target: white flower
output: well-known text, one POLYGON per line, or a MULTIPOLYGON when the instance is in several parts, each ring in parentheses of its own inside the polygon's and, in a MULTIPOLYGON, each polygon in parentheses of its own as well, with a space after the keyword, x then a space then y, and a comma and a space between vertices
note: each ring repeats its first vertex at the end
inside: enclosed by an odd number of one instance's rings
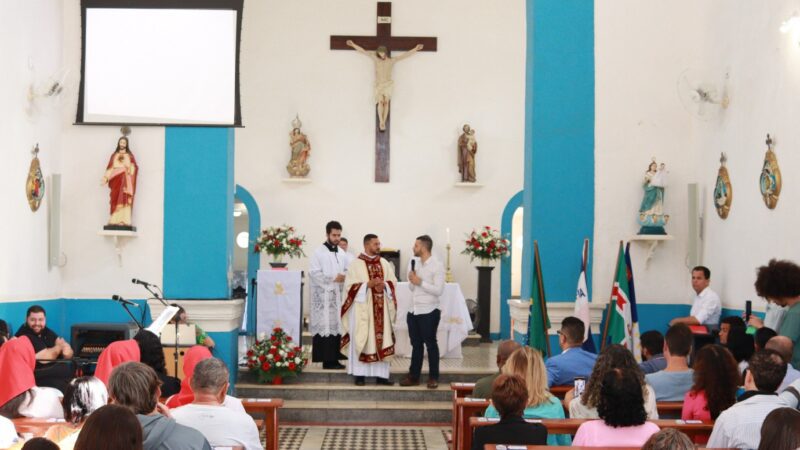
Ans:
POLYGON ((283 357, 284 356, 286 355, 286 352, 282 349, 278 351, 279 355, 283 357))
POLYGON ((298 357, 299 358, 295 358, 295 363, 297 364, 301 363, 302 359, 298 357))
POLYGON ((267 356, 266 357, 271 360, 273 359, 273 355, 271 354, 267 354, 267 356))
POLYGON ((267 339, 265 338, 267 337, 265 332, 262 332, 258 334, 258 339, 259 341, 267 339))

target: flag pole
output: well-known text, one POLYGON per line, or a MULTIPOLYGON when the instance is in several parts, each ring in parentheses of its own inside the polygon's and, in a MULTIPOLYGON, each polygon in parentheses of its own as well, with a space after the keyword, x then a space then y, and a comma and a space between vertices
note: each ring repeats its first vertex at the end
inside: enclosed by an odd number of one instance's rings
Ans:
POLYGON ((541 264, 538 247, 538 242, 534 240, 534 254, 536 270, 537 286, 540 302, 540 311, 542 323, 542 328, 545 329, 545 339, 547 355, 548 357, 552 354, 550 345, 548 329, 545 328, 547 315, 545 296, 544 295, 543 282, 541 268, 541 264))
MULTIPOLYGON (((583 250, 582 267, 582 271, 585 272, 587 267, 588 253, 588 249, 589 239, 585 237, 584 242, 583 250)), ((588 294, 587 292, 587 296, 588 298, 588 294)))
POLYGON ((613 287, 618 277, 619 273, 619 260, 623 247, 623 241, 621 240, 619 244, 619 249, 617 253, 617 257, 613 281, 612 282, 612 295, 607 306, 605 320, 604 328, 602 336, 601 345, 601 353, 604 348, 606 344, 607 337, 613 302, 613 287))

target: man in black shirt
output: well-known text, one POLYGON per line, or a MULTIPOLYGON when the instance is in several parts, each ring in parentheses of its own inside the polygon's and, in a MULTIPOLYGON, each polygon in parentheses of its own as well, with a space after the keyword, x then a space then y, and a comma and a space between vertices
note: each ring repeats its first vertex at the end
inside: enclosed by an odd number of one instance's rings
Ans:
POLYGON ((27 336, 30 340, 36 353, 37 361, 35 375, 37 386, 45 386, 57 388, 63 391, 73 375, 72 365, 68 363, 53 363, 53 360, 62 359, 70 359, 73 355, 73 350, 67 342, 46 326, 46 316, 44 308, 38 305, 33 305, 27 310, 26 323, 20 327, 15 336, 27 336))

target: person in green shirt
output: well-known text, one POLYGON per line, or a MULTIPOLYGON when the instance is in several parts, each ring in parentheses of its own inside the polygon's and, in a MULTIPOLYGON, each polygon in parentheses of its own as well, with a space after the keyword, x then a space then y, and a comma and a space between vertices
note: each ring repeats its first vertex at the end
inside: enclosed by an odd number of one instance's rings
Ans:
MULTIPOLYGON (((777 331, 779 335, 787 337, 792 340, 794 347, 791 364, 795 368, 800 367, 800 266, 789 260, 781 260, 771 259, 767 265, 759 267, 757 271, 757 278, 755 282, 755 288, 758 295, 770 302, 787 309, 782 323, 777 331)), ((763 325, 763 321, 751 319, 750 324, 758 328, 763 325)))
POLYGON ((500 371, 511 354, 516 350, 522 346, 519 343, 513 340, 505 340, 498 345, 496 359, 496 363, 498 367, 498 372, 494 374, 484 377, 476 381, 471 397, 489 399, 492 395, 492 385, 496 378, 500 375, 500 371))
MULTIPOLYGON (((215 345, 213 339, 199 326, 195 324, 196 334, 196 344, 205 346, 212 349, 215 345)), ((174 303, 170 305, 180 308, 178 312, 170 322, 170 323, 174 323, 177 318, 179 324, 189 325, 187 314, 184 308, 177 304, 174 303)))

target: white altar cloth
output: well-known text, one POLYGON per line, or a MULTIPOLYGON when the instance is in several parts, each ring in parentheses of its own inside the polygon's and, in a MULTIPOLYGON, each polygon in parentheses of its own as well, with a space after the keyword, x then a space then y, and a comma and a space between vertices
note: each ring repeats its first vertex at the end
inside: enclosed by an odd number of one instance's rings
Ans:
MULTIPOLYGON (((462 358, 461 344, 472 328, 472 323, 466 306, 465 299, 458 283, 446 283, 444 291, 440 299, 440 305, 441 317, 437 334, 437 341, 440 353, 440 358, 462 358)), ((411 356, 411 347, 406 318, 412 304, 411 293, 407 282, 399 282, 396 287, 397 303, 397 315, 394 328, 396 341, 395 346, 395 355, 407 357, 411 356)))
POLYGON ((284 270, 259 270, 257 274, 257 281, 258 285, 257 296, 256 331, 270 336, 274 327, 281 327, 298 345, 301 341, 301 272, 284 270))

